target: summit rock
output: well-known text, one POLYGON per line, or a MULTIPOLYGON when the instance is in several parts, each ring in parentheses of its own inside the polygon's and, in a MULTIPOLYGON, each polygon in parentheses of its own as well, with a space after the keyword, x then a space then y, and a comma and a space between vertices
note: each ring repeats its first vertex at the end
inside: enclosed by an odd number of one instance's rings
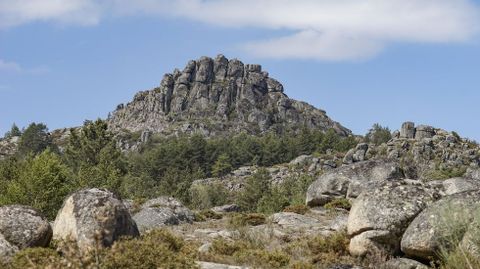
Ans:
POLYGON ((208 136, 236 133, 242 131, 252 134, 259 134, 270 131, 279 133, 298 130, 302 127, 324 131, 332 128, 337 133, 344 136, 350 135, 351 131, 329 118, 324 111, 316 108, 309 104, 291 99, 284 92, 283 85, 263 71, 261 65, 251 64, 245 64, 235 58, 230 60, 219 54, 215 59, 203 57, 197 60, 190 60, 182 72, 176 69, 171 74, 165 74, 159 86, 151 90, 138 92, 132 101, 127 104, 120 104, 114 112, 108 118, 110 128, 116 131, 126 130, 132 132, 148 132, 169 135, 182 133, 186 134, 199 133, 208 136))

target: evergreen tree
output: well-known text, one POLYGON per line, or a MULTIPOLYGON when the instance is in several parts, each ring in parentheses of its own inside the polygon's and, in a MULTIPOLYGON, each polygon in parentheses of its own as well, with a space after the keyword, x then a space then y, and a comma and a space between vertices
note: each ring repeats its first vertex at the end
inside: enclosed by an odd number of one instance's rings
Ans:
POLYGON ((22 134, 22 133, 18 127, 14 122, 10 130, 11 131, 7 131, 4 136, 5 138, 9 138, 19 136, 23 135, 22 134))
POLYGON ((375 123, 366 135, 365 139, 367 143, 373 143, 376 145, 380 145, 380 144, 388 142, 392 137, 390 129, 388 127, 384 127, 377 123, 375 123))
POLYGON ((228 174, 232 170, 232 166, 230 162, 230 159, 228 155, 224 153, 220 155, 215 163, 212 167, 212 175, 216 177, 222 177, 228 174))
POLYGON ((268 171, 264 168, 260 168, 257 172, 247 179, 244 188, 240 194, 238 198, 238 204, 243 210, 248 211, 256 211, 258 207, 259 203, 261 199, 265 194, 270 192, 271 177, 268 171))
POLYGON ((76 184, 80 187, 104 187, 114 191, 120 190, 121 178, 125 175, 125 163, 122 155, 120 151, 116 146, 116 142, 105 121, 99 119, 95 121, 86 121, 80 130, 72 129, 68 144, 66 148, 64 156, 66 161, 73 170, 76 177, 76 184))
POLYGON ((23 132, 23 134, 21 135, 18 147, 18 152, 23 156, 31 153, 33 154, 37 154, 43 151, 52 145, 51 139, 48 133, 48 129, 46 125, 42 123, 31 123, 23 132))

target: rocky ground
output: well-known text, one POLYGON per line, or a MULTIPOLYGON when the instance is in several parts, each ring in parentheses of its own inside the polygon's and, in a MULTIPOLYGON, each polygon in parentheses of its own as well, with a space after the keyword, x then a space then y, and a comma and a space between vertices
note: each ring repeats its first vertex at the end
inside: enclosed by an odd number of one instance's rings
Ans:
MULTIPOLYGON (((123 236, 135 237, 163 228, 182 238, 195 249, 197 265, 203 268, 386 268, 398 269, 409 268, 426 269, 440 259, 447 239, 449 249, 459 248, 469 257, 480 259, 478 239, 480 230, 478 222, 480 206, 480 151, 477 144, 452 133, 426 126, 414 127, 414 123, 405 123, 399 132, 394 133, 392 140, 380 145, 361 143, 344 155, 300 156, 290 163, 268 168, 274 184, 279 184, 287 178, 309 175, 315 179, 305 195, 305 205, 268 216, 254 213, 242 213, 236 204, 225 205, 199 212, 192 211, 173 198, 161 197, 140 203, 121 199, 107 190, 95 189, 81 190, 67 197, 53 225, 34 209, 18 205, 0 207, 0 256, 7 261, 17 252, 26 248, 48 246, 51 240, 74 240, 82 252, 100 245, 108 248, 123 236)), ((241 190, 246 179, 256 171, 257 167, 242 167, 225 177, 197 180, 194 185, 222 184, 232 192, 241 190)))

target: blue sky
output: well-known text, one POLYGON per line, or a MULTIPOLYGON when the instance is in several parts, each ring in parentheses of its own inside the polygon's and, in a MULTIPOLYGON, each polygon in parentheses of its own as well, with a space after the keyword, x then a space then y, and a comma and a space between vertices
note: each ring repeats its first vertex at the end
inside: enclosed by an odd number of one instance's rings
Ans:
POLYGON ((81 125, 85 119, 105 118, 118 104, 130 101, 137 91, 149 89, 158 85, 164 73, 184 67, 187 61, 204 55, 213 57, 220 53, 247 63, 258 63, 274 77, 284 84, 286 94, 293 98, 306 101, 327 111, 328 115, 359 134, 364 134, 374 122, 397 130, 403 121, 413 121, 455 131, 472 139, 480 140, 480 73, 480 40, 478 36, 480 2, 463 0, 354 0, 335 1, 289 0, 202 1, 198 0, 143 0, 133 1, 111 0, 73 0, 69 1, 49 0, 0 0, 0 134, 8 130, 13 122, 22 127, 33 121, 46 123, 50 129, 81 125))

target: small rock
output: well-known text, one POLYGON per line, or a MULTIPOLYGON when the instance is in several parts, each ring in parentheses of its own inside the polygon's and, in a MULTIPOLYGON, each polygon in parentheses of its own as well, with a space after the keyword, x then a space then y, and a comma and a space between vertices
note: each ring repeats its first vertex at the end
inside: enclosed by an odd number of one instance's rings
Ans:
POLYGON ((405 258, 396 258, 388 261, 379 268, 386 269, 429 269, 429 267, 417 261, 405 258))
POLYGON ((234 204, 227 204, 229 205, 217 206, 210 209, 213 211, 219 213, 237 212, 241 211, 240 210, 240 207, 238 205, 234 204))
POLYGON ((250 269, 249 267, 237 266, 222 264, 207 262, 197 262, 201 269, 250 269))

